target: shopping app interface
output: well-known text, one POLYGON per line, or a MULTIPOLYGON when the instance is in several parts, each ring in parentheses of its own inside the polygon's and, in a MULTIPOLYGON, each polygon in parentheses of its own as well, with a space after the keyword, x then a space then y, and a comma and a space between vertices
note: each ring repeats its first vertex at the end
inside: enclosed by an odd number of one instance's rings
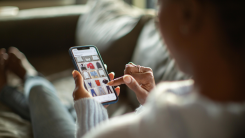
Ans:
POLYGON ((90 49, 81 50, 73 49, 72 51, 74 56, 76 60, 76 63, 84 79, 85 87, 97 101, 102 102, 104 102, 116 100, 116 96, 112 87, 107 85, 107 84, 109 81, 105 71, 98 55, 95 48, 93 47, 88 48, 90 49))

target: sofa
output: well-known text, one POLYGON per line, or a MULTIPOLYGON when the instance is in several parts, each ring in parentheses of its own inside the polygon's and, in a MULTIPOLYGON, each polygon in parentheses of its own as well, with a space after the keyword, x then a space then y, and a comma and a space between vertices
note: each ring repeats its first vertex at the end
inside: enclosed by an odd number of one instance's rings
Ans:
MULTIPOLYGON (((154 73, 155 82, 179 80, 190 78, 176 68, 174 60, 170 57, 166 46, 162 40, 155 22, 155 10, 143 10, 129 5, 120 0, 91 0, 85 5, 66 6, 20 10, 19 15, 15 17, 4 18, 0 18, 0 43, 1 47, 17 46, 27 57, 37 70, 43 74, 56 86, 58 90, 65 90, 60 86, 66 84, 70 88, 64 95, 70 95, 74 86, 71 74, 73 67, 68 54, 69 47, 77 45, 94 45, 98 47, 104 62, 108 67, 108 72, 114 71, 117 77, 122 76, 125 65, 130 62, 144 66, 151 67, 154 73)), ((130 112, 139 106, 139 104, 133 92, 128 89, 125 85, 122 85, 119 103, 109 106, 108 110, 110 117, 115 116, 130 112)), ((71 105, 72 98, 67 100, 71 105)))

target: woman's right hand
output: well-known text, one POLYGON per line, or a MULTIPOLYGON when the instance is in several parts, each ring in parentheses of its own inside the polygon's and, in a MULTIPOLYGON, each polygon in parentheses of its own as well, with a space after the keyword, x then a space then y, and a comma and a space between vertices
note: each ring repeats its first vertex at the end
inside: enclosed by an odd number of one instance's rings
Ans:
POLYGON ((121 84, 126 84, 130 89, 134 91, 139 102, 139 103, 143 105, 145 102, 149 93, 155 86, 155 82, 152 69, 148 67, 145 67, 133 64, 134 63, 129 63, 131 64, 126 64, 126 66, 124 72, 124 76, 117 78, 109 82, 108 85, 113 86, 117 86, 121 84))

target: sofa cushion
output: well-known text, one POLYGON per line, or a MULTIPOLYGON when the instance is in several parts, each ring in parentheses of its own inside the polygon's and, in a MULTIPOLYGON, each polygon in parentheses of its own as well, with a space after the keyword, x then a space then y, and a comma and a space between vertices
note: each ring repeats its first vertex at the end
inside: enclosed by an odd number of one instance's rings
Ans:
POLYGON ((88 5, 90 10, 91 11, 86 14, 81 16, 81 17, 78 23, 77 34, 77 44, 82 45, 91 44, 96 45, 99 49, 100 47, 101 52, 105 51, 114 41, 116 41, 130 32, 136 25, 139 20, 139 17, 144 13, 140 10, 132 7, 120 0, 113 0, 115 1, 107 0, 89 0, 88 5))
POLYGON ((51 7, 28 9, 19 11, 18 15, 9 17, 0 17, 0 39, 1 47, 7 48, 11 46, 15 46, 24 53, 28 57, 42 57, 45 55, 54 55, 54 53, 59 52, 65 51, 67 53, 68 48, 75 45, 75 32, 77 23, 80 16, 88 11, 89 11, 88 7, 84 5, 74 5, 72 6, 65 6, 51 7))
POLYGON ((131 6, 127 4, 121 0, 89 0, 88 4, 91 10, 86 14, 80 17, 78 24, 77 33, 77 45, 94 45, 98 47, 102 56, 103 60, 108 66, 108 71, 114 71, 117 77, 123 75, 123 71, 126 63, 127 63, 131 60, 133 52, 137 42, 138 37, 145 23, 149 20, 148 16, 144 16, 144 11, 137 8, 131 6))
POLYGON ((0 104, 0 137, 3 138, 33 138, 32 128, 31 123, 23 119, 18 115, 15 113, 8 107, 1 103, 0 104))

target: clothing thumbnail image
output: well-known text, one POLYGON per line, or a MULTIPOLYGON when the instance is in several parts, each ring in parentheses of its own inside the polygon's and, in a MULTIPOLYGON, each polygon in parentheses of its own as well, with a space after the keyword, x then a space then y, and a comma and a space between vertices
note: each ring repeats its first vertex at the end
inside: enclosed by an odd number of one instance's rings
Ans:
POLYGON ((87 65, 83 63, 79 65, 81 66, 80 67, 82 71, 87 70, 86 66, 87 65))
POLYGON ((83 71, 82 74, 85 80, 90 79, 91 79, 91 77, 87 71, 83 71))
POLYGON ((76 57, 75 58, 78 63, 80 62, 84 62, 83 58, 80 56, 76 57))
POLYGON ((107 79, 102 79, 102 81, 105 85, 106 84, 110 81, 107 79))
POLYGON ((99 96, 100 95, 106 95, 107 94, 103 88, 104 87, 98 87, 99 96))
POLYGON ((105 70, 98 70, 100 77, 106 77, 106 75, 104 71, 105 70))
POLYGON ((107 77, 103 77, 105 78, 99 78, 94 80, 94 82, 95 82, 97 86, 103 86, 107 85, 107 84, 109 81, 107 77))
POLYGON ((100 59, 99 58, 98 55, 92 55, 92 59, 95 61, 100 59))
POLYGON ((97 86, 101 86, 101 83, 99 79, 98 79, 94 80, 94 81, 97 86))
POLYGON ((102 66, 100 62, 96 62, 96 65, 98 69, 102 69, 102 66))
POLYGON ((88 80, 85 80, 85 83, 88 88, 95 88, 96 87, 96 83, 95 85, 94 80, 90 80, 92 79, 88 80))
POLYGON ((95 69, 95 67, 93 63, 87 63, 87 65, 86 65, 88 69, 95 69))
POLYGON ((112 87, 107 85, 106 88, 106 92, 107 90, 108 94, 113 93, 113 90, 110 88, 112 87))
POLYGON ((98 72, 96 70, 92 70, 91 69, 90 74, 93 79, 95 78, 99 78, 98 72))
POLYGON ((91 56, 84 56, 83 58, 85 62, 91 62, 92 60, 91 56))
POLYGON ((97 92, 96 94, 96 89, 90 89, 91 94, 94 98, 94 96, 98 96, 97 92))

